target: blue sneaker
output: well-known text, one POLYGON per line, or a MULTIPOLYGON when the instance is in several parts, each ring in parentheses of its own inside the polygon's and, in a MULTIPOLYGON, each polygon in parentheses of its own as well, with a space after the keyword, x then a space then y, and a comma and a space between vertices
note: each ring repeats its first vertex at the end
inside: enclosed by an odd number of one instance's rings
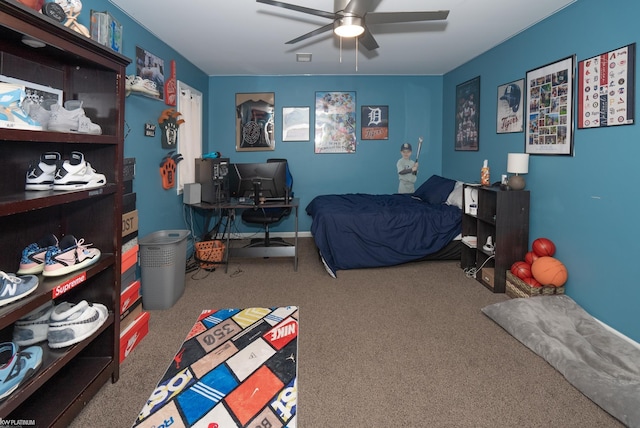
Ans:
POLYGON ((25 275, 20 277, 0 271, 0 306, 4 306, 28 295, 34 291, 37 287, 39 282, 37 277, 34 275, 25 275))
POLYGON ((17 273, 19 275, 36 275, 42 273, 45 265, 45 258, 46 254, 49 249, 57 247, 59 242, 55 235, 49 233, 38 241, 30 244, 23 249, 19 266, 17 273))
POLYGON ((0 343, 0 400, 3 400, 16 390, 22 383, 33 375, 38 370, 42 363, 42 358, 43 352, 41 346, 31 346, 19 352, 17 345, 12 342, 0 343))

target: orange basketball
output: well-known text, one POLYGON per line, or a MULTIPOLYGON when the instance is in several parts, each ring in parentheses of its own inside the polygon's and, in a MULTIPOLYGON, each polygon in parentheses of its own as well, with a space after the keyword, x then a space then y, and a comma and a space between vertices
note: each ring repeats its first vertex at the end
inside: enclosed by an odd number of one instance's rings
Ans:
POLYGON ((559 287, 566 283, 568 276, 567 268, 558 260, 552 257, 546 256, 542 256, 533 262, 531 269, 533 276, 537 281, 544 285, 549 285, 559 287))
POLYGON ((552 256, 555 254, 556 248, 555 244, 551 240, 547 238, 539 238, 534 240, 532 244, 532 249, 535 254, 540 257, 547 256, 552 256))
POLYGON ((523 261, 517 261, 512 265, 511 269, 511 273, 521 279, 527 278, 532 276, 531 265, 523 261))

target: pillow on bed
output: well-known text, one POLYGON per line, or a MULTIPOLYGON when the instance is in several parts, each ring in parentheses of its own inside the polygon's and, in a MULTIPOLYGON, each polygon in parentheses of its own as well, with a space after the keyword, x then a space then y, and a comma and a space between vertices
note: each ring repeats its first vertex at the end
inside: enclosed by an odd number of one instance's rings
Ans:
POLYGON ((445 202, 452 191, 456 182, 457 181, 436 175, 433 175, 414 192, 413 196, 416 197, 425 202, 433 204, 441 204, 445 202))
POLYGON ((453 189, 447 198, 445 202, 448 206, 449 205, 455 206, 462 209, 463 199, 463 181, 456 181, 453 189))

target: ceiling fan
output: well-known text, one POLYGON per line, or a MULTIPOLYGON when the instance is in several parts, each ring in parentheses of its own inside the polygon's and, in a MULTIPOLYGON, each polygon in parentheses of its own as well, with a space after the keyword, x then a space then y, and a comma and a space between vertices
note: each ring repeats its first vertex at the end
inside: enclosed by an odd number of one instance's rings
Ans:
POLYGON ((272 0, 256 0, 257 2, 331 19, 333 22, 289 41, 285 44, 293 44, 331 30, 340 37, 358 37, 361 44, 370 51, 378 48, 379 46, 366 24, 378 24, 425 21, 434 21, 445 20, 449 15, 449 10, 431 11, 397 12, 373 12, 375 0, 335 0, 335 12, 329 12, 291 4, 272 0))

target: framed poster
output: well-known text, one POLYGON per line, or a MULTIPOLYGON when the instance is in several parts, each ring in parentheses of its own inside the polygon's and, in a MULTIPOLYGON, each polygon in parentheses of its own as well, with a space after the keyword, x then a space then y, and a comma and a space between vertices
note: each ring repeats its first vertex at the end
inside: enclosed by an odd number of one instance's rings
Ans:
POLYGON ((566 58, 530 71, 526 74, 527 101, 525 143, 525 152, 530 154, 551 155, 573 155, 573 86, 575 63, 575 54, 566 58))
POLYGON ((282 107, 282 141, 309 141, 310 137, 309 121, 310 121, 310 107, 282 107))
POLYGON ((578 67, 578 128, 582 129, 633 124, 635 111, 635 43, 622 47, 579 62, 578 67))
POLYGON ((165 79, 164 60, 140 47, 136 45, 136 73, 142 80, 135 83, 132 88, 132 92, 152 98, 157 99, 164 100, 164 87, 165 79))
POLYGON ((455 151, 479 151, 479 145, 480 89, 480 76, 477 77, 456 86, 456 106, 455 129, 455 151))
POLYGON ((523 115, 523 96, 524 78, 516 81, 505 84, 498 87, 497 114, 497 134, 522 132, 524 128, 523 115))
POLYGON ((274 125, 275 97, 275 93, 236 93, 236 151, 264 151, 275 150, 275 136, 274 125))
POLYGON ((356 92, 316 92, 315 97, 315 153, 355 153, 356 149, 356 92))
POLYGON ((388 106, 361 106, 361 136, 362 140, 388 140, 388 106))

